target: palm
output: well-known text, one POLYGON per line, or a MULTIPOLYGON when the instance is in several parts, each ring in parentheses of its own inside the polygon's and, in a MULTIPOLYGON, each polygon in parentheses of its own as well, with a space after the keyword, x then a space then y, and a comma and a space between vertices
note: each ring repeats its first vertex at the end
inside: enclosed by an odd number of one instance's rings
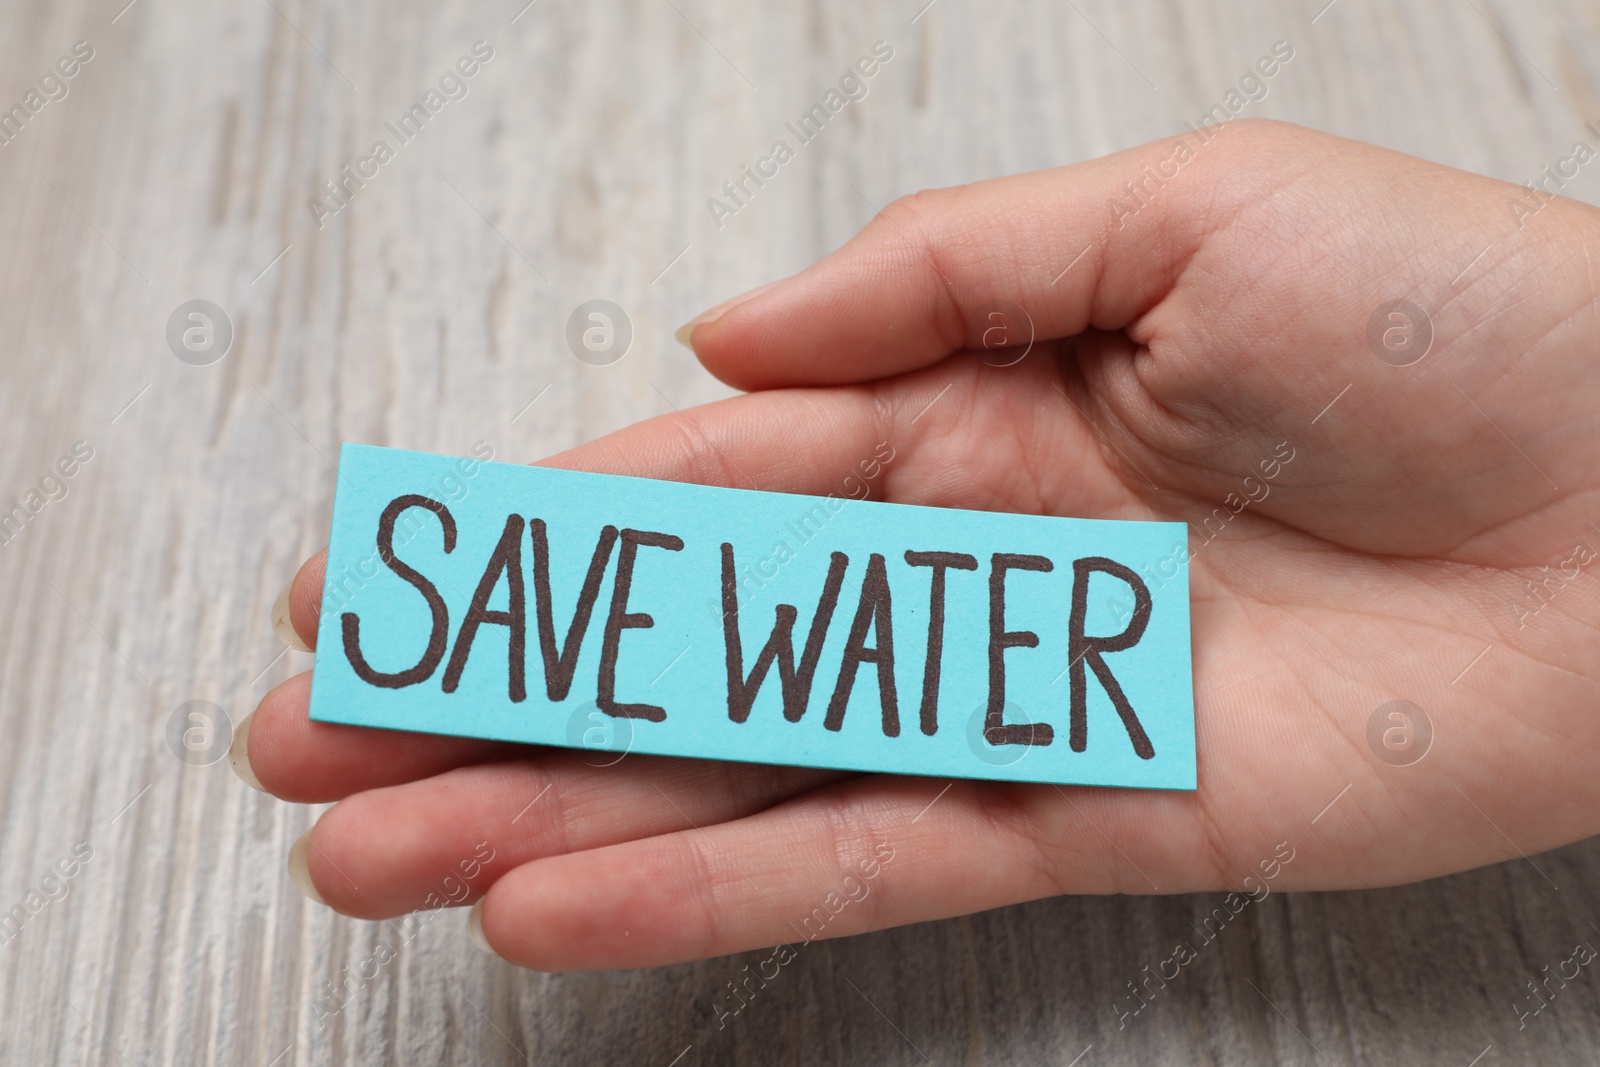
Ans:
MULTIPOLYGON (((1586 767, 1597 681, 1583 654, 1600 619, 1592 579, 1543 586, 1544 608, 1522 578, 1600 540, 1586 525, 1597 469, 1589 430, 1596 396, 1585 358, 1598 332, 1587 279, 1568 265, 1593 223, 1581 209, 1558 204, 1542 245, 1511 225, 1503 186, 1316 135, 1273 128, 1232 132, 1129 224, 1135 233, 1075 266, 1097 284, 1000 277, 945 267, 983 204, 983 187, 899 206, 839 255, 695 333, 696 351, 722 377, 768 391, 633 428, 552 461, 592 469, 816 492, 884 439, 897 449, 875 495, 926 505, 1189 522, 1200 787, 1192 794, 960 783, 942 796, 943 782, 642 759, 599 773, 568 756, 401 735, 348 737, 304 722, 304 683, 292 682, 264 704, 250 759, 274 791, 311 800, 353 795, 319 829, 311 867, 319 888, 346 911, 385 915, 416 906, 433 871, 470 851, 463 830, 504 843, 485 925, 498 948, 524 963, 563 966, 647 964, 792 939, 791 915, 808 911, 873 840, 914 851, 888 901, 844 915, 829 934, 946 915, 1050 893, 1235 888, 1285 841, 1295 850, 1278 886, 1365 886, 1413 879, 1552 846, 1595 831, 1600 785, 1586 767), (1428 309, 1436 336, 1425 360, 1403 368, 1379 360, 1366 341, 1372 309, 1401 296, 1428 309), (1012 367, 949 351, 977 345, 985 308, 1016 293, 1041 340, 1012 367), (1394 698, 1420 704, 1434 728, 1433 746, 1419 763, 1369 742, 1369 718, 1394 698), (506 832, 505 819, 541 781, 559 785, 574 805, 547 831, 506 832), (819 301, 868 283, 896 334, 865 313, 818 316, 819 301), (423 825, 379 857, 364 843, 408 818, 423 825), (660 794, 674 803, 634 814, 627 802, 660 794), (1315 150, 1318 170, 1296 166, 1295 148, 1315 150), (797 874, 778 836, 811 861, 797 874)), ((1069 171, 1007 180, 1069 204, 1008 246, 1038 249, 1039 230, 1094 231, 1073 184, 1130 168, 1115 157, 1069 171)))

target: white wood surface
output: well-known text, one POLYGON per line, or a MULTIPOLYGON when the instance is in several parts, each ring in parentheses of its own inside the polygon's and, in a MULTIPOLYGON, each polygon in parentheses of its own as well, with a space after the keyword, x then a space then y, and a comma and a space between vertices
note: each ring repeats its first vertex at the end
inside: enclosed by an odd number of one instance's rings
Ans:
MULTIPOLYGON (((481 437, 504 459, 529 460, 644 417, 726 394, 670 336, 696 310, 801 267, 839 244, 898 193, 1084 159, 1171 132, 1198 116, 1280 38, 1297 52, 1250 113, 1288 119, 1520 182, 1564 154, 1600 114, 1600 6, 1580 0, 1334 0, 1128 0, 896 0, 760 6, 723 0, 508 0, 397 4, 311 0, 7 0, 0 8, 0 108, 10 108, 80 39, 95 55, 0 153, 0 495, 7 508, 82 440, 94 456, 0 553, 0 916, 21 904, 79 841, 93 856, 0 950, 0 1064, 1081 1064, 1568 1064, 1600 1057, 1600 976, 1578 980, 1519 1032, 1524 983, 1589 939, 1600 847, 1588 843, 1524 861, 1394 891, 1272 897, 1248 912, 1123 1030, 1112 1004, 1214 902, 1208 898, 1062 899, 809 948, 734 1026, 718 1030, 710 998, 750 960, 723 959, 641 973, 546 976, 520 972, 474 951, 459 913, 441 915, 320 1027, 324 984, 399 938, 394 927, 346 920, 303 900, 283 873, 287 846, 316 813, 243 789, 225 765, 185 766, 163 741, 168 717, 186 700, 211 700, 240 720, 270 686, 310 663, 276 643, 267 614, 279 587, 327 535, 337 442, 348 439, 462 454, 481 437), (880 38, 896 51, 869 89, 719 231, 704 203, 880 38), (306 203, 481 38, 495 58, 320 230, 306 203), (636 330, 632 351, 612 367, 580 363, 563 342, 567 314, 593 296, 623 305, 636 330), (231 352, 211 367, 180 363, 164 340, 172 309, 196 297, 222 305, 237 331, 231 352)), ((1566 191, 1600 200, 1595 172, 1566 191)))

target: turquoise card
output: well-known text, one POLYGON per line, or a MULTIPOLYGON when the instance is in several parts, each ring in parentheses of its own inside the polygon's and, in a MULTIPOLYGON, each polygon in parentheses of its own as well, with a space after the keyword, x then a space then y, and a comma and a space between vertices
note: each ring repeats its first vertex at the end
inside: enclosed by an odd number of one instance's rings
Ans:
POLYGON ((342 448, 309 714, 316 721, 587 749, 593 766, 611 765, 634 753, 934 776, 1188 790, 1197 787, 1185 523, 1097 520, 970 511, 724 488, 515 465, 350 444, 342 448))

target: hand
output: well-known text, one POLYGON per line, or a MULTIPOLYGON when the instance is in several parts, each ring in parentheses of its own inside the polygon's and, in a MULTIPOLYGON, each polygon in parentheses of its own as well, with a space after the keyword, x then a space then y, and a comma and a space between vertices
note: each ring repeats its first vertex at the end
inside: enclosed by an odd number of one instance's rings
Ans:
MULTIPOLYGON (((1590 250, 1600 248, 1600 218, 1593 208, 1284 124, 1232 122, 1204 144, 1191 135, 1084 164, 897 200, 838 253, 691 323, 692 347, 712 373, 752 394, 647 421, 546 461, 554 466, 792 492, 828 493, 884 440, 896 450, 873 494, 911 504, 1189 523, 1199 791, 1188 793, 985 783, 935 780, 630 756, 615 768, 590 768, 581 753, 309 723, 307 674, 274 689, 240 738, 260 784, 289 801, 339 801, 296 851, 299 876, 341 913, 382 918, 439 902, 440 885, 486 841, 494 854, 460 893, 482 901, 473 926, 507 960, 551 971, 657 965, 789 942, 864 856, 892 857, 820 930, 828 938, 1059 894, 1369 887, 1420 879, 1551 848, 1600 830, 1600 777, 1592 773, 1600 727, 1600 528, 1596 295, 1590 250), (1432 726, 1431 751, 1386 714, 1369 742, 1374 710, 1397 698, 1420 705, 1432 726), (1033 348, 985 352, 986 330, 1004 321, 1021 342, 1019 307, 1032 322, 1033 348)), ((310 638, 321 588, 321 558, 301 569, 290 600, 294 629, 310 638)))

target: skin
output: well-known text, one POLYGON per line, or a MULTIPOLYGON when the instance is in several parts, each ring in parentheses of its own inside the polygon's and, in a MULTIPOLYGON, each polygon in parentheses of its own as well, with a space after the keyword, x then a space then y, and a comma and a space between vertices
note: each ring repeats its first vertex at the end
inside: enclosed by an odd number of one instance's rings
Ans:
MULTIPOLYGON (((373 919, 414 910, 486 839, 497 853, 471 883, 488 942, 513 963, 548 970, 652 966, 797 941, 797 927, 867 856, 890 851, 864 897, 826 924, 828 937, 962 914, 1054 894, 1231 891, 1270 876, 1273 889, 1358 888, 1409 882, 1550 849, 1600 831, 1600 780, 1591 767, 1600 728, 1600 582, 1587 573, 1529 592, 1583 544, 1600 552, 1597 343, 1600 333, 1590 249, 1600 247, 1600 212, 1567 200, 1538 201, 1524 189, 1289 125, 1232 122, 1139 207, 1123 186, 1174 153, 1176 139, 1065 168, 919 194, 893 203, 846 246, 803 272, 697 319, 691 345, 710 372, 750 394, 644 422, 545 461, 550 466, 792 492, 827 493, 883 440, 896 449, 873 493, 898 502, 1058 515, 1189 521, 1199 791, 1187 793, 983 783, 918 779, 630 756, 615 768, 590 768, 579 753, 312 724, 305 674, 267 695, 249 728, 248 761, 267 790, 290 801, 339 801, 312 830, 308 869, 318 890, 337 911, 373 919), (1400 368, 1377 358, 1366 336, 1373 309, 1402 297, 1428 309, 1435 339, 1421 362, 1400 368), (1432 749, 1408 767, 1381 761, 1366 738, 1373 710, 1395 698, 1416 702, 1433 723, 1432 749), (1024 359, 983 351, 988 312, 1004 302, 1027 309, 1037 340, 1024 359), (1212 540, 1200 525, 1285 443, 1295 455, 1212 540)), ((313 640, 322 557, 299 571, 290 602, 296 632, 313 640)))

